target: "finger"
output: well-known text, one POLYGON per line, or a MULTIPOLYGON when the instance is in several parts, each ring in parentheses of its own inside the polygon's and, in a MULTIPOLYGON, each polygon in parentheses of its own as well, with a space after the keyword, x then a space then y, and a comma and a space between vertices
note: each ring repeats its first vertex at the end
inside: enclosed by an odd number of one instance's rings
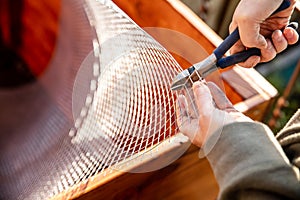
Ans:
MULTIPOLYGON (((255 66, 259 63, 261 59, 260 60, 260 56, 252 56, 249 58, 244 62, 239 63, 240 66, 247 68, 251 68, 255 66)), ((234 44, 230 50, 230 54, 232 55, 239 52, 246 50, 245 46, 244 46, 240 40, 238 42, 234 44)))
POLYGON ((194 144, 200 147, 202 143, 201 136, 200 138, 201 135, 197 135, 197 133, 199 134, 199 126, 198 119, 193 119, 189 116, 188 111, 188 106, 186 97, 183 95, 179 95, 177 99, 176 106, 176 118, 178 127, 180 131, 180 132, 187 136, 194 144))
POLYGON ((283 31, 277 30, 272 33, 272 41, 276 50, 277 53, 279 53, 286 49, 288 45, 288 41, 287 40, 284 36, 282 32, 283 31))
POLYGON ((184 95, 180 95, 177 97, 176 106, 176 114, 177 124, 179 128, 183 126, 183 125, 188 119, 187 104, 186 99, 184 95))
POLYGON ((193 84, 193 89, 196 101, 196 104, 199 112, 199 116, 205 116, 209 117, 209 116, 213 111, 215 108, 214 106, 212 97, 209 88, 202 82, 198 81, 193 84))
POLYGON ((186 88, 184 91, 185 96, 186 98, 188 114, 191 118, 197 118, 198 116, 198 112, 197 107, 195 103, 195 99, 193 90, 191 89, 193 88, 186 88))
POLYGON ((267 41, 267 48, 265 48, 261 49, 261 62, 267 62, 275 58, 277 53, 275 48, 272 43, 268 38, 267 41))
POLYGON ((299 35, 296 30, 290 27, 286 27, 283 32, 284 35, 287 40, 288 44, 293 45, 291 44, 295 44, 298 41, 299 37, 299 35))
POLYGON ((261 59, 261 57, 259 56, 252 56, 250 57, 244 62, 239 63, 239 66, 241 66, 245 68, 251 68, 255 66, 259 63, 260 63, 261 59))
POLYGON ((231 55, 245 50, 246 48, 245 47, 240 40, 234 44, 230 49, 230 53, 231 55))
POLYGON ((225 110, 229 112, 233 111, 237 111, 236 110, 233 106, 229 99, 228 99, 224 93, 217 85, 212 82, 208 82, 207 85, 211 92, 213 98, 215 102, 217 107, 221 110, 225 110))

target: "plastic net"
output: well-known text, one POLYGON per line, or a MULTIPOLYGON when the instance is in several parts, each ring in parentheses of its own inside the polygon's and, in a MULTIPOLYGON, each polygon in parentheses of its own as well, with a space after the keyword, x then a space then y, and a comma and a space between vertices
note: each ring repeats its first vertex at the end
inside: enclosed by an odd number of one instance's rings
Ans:
POLYGON ((1 178, 0 194, 2 199, 44 199, 52 197, 85 180, 96 174, 104 172, 125 160, 131 160, 140 152, 146 152, 177 133, 175 122, 175 104, 176 96, 170 90, 171 81, 182 69, 170 54, 157 42, 130 19, 115 5, 110 1, 97 1, 93 0, 77 1, 63 0, 61 14, 60 33, 55 54, 46 72, 35 82, 13 90, 1 90, 0 95, 1 115, 0 123, 1 137, 0 174, 1 178))

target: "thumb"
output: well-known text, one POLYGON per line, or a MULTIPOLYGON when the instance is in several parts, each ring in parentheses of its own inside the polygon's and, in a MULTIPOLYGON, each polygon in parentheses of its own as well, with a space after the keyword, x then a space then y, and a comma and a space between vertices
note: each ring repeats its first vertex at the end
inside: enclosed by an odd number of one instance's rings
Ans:
POLYGON ((212 96, 209 89, 205 83, 198 81, 193 84, 193 90, 195 97, 196 103, 198 110, 200 116, 207 116, 211 114, 215 108, 214 105, 213 101, 212 96))
POLYGON ((240 23, 239 25, 239 29, 240 37, 242 42, 245 47, 255 47, 261 49, 263 49, 267 47, 267 42, 264 36, 260 34, 260 26, 258 23, 252 22, 246 22, 244 23, 240 23))

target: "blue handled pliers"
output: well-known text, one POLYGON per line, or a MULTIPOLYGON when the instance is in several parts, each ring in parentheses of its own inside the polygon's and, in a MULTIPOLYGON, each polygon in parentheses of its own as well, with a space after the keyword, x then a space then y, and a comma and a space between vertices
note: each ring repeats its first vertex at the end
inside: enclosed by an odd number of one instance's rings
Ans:
MULTIPOLYGON (((246 50, 230 56, 224 57, 223 56, 240 38, 239 30, 236 28, 213 52, 212 54, 202 61, 193 65, 187 69, 184 70, 175 77, 171 86, 171 90, 178 90, 184 87, 192 87, 193 82, 205 77, 212 72, 219 68, 223 69, 229 66, 242 62, 246 61, 250 56, 257 55, 261 55, 260 49, 256 48, 250 48, 246 50)), ((289 0, 284 0, 280 6, 273 14, 282 11, 290 6, 289 0)))

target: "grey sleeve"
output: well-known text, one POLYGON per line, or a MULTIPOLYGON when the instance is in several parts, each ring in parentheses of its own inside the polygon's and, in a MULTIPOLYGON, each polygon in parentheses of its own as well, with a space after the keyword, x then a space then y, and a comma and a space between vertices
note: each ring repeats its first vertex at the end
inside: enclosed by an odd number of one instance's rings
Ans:
POLYGON ((292 117, 282 130, 278 133, 277 132, 276 138, 287 156, 292 164, 298 168, 300 168, 300 108, 292 117))
POLYGON ((209 137, 203 149, 211 165, 220 188, 219 199, 269 199, 300 199, 299 169, 290 164, 282 149, 269 128, 262 124, 250 122, 239 122, 230 124, 224 127, 219 134, 215 133, 209 137), (208 147, 213 143, 213 148, 208 147))

